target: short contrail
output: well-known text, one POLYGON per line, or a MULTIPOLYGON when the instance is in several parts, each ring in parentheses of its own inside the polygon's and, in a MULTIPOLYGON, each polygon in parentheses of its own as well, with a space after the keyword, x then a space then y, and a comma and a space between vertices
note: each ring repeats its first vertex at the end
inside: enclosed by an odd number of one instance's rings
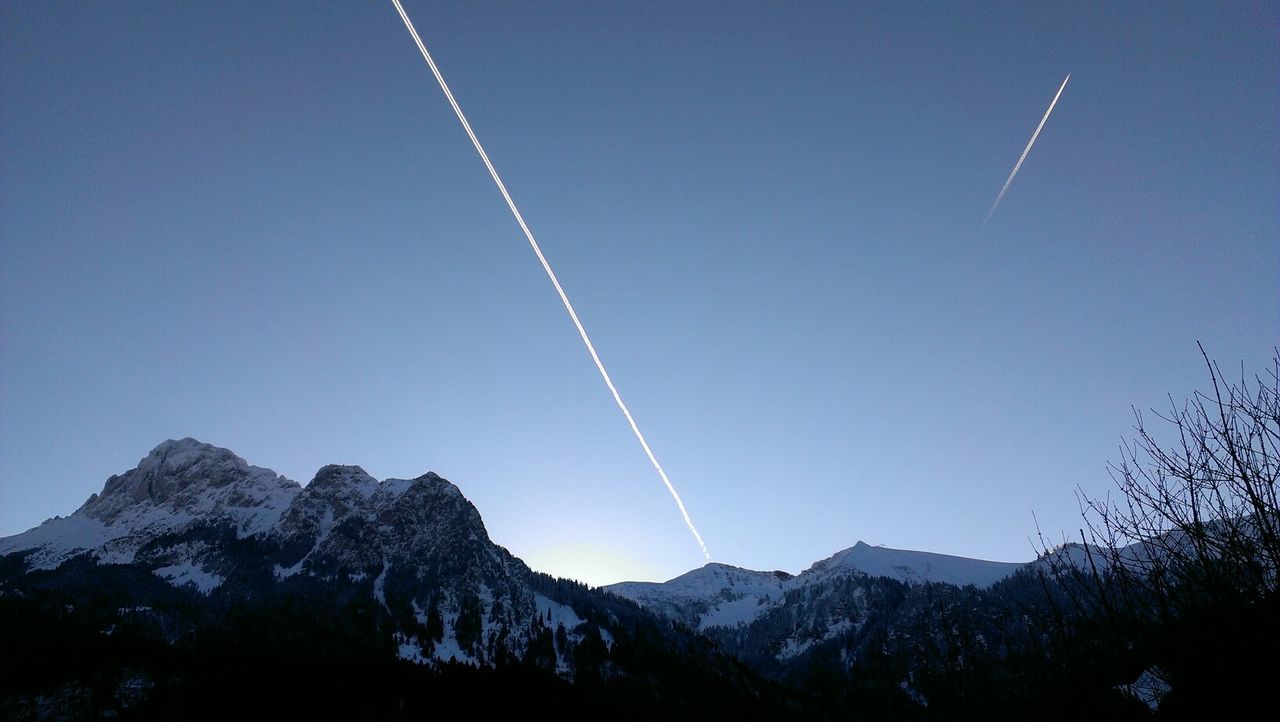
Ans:
POLYGON ((983 222, 983 227, 988 222, 1008 189, 1040 133, 1070 78, 1070 74, 1068 74, 1061 85, 1013 169, 983 222))
POLYGON ((391 0, 443 91, 536 255, 552 283, 604 381, 643 449, 675 501, 686 525, 694 537, 705 557, 710 560, 711 556, 700 534, 693 523, 678 493, 654 455, 611 379, 560 283, 490 160, 409 18, 399 0, 391 0))

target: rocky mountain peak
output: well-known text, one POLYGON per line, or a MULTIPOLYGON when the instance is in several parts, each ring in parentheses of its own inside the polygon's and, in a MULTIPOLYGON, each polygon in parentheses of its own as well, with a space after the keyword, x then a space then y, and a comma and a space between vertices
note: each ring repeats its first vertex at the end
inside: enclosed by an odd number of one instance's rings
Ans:
POLYGON ((318 471, 308 487, 312 492, 323 491, 344 496, 354 494, 366 499, 373 495, 378 490, 379 482, 357 465, 337 465, 331 464, 323 467, 318 471))
POLYGON ((90 497, 77 513, 110 523, 128 509, 142 505, 167 507, 191 502, 189 497, 211 490, 226 490, 243 485, 281 487, 298 486, 269 470, 251 466, 243 459, 229 450, 189 438, 167 440, 158 445, 131 470, 108 478, 101 492, 90 497))

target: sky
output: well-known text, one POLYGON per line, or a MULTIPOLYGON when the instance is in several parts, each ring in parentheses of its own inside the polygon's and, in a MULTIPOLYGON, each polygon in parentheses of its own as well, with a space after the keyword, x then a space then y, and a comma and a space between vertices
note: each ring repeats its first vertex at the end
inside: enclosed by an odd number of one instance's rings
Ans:
MULTIPOLYGON (((795 572, 857 541, 1005 561, 1032 559, 1037 526, 1054 537, 1082 526, 1075 492, 1106 493, 1121 439, 1132 435, 1133 409, 1165 408, 1208 383, 1197 340, 1227 369, 1265 370, 1280 339, 1280 11, 1274 3, 541 3, 405 1, 405 6, 568 292, 614 380, 718 562, 795 572), (1066 74, 1072 79, 989 224, 981 222, 1066 74)), ((379 479, 437 472, 456 483, 481 512, 490 536, 536 569, 593 583, 668 579, 705 562, 672 501, 611 399, 553 290, 389 2, 16 3, 0 3, 0 536, 71 511, 166 438, 197 437, 305 484, 326 463, 358 464, 379 479)))

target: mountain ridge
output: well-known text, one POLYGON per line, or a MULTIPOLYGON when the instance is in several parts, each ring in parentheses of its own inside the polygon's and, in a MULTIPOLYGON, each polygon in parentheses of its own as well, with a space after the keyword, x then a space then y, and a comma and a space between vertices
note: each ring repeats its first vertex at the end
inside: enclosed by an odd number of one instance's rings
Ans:
POLYGON ((102 489, 68 517, 56 517, 22 534, 0 539, 0 556, 19 554, 29 570, 51 571, 80 556, 100 565, 135 565, 179 588, 188 588, 203 596, 273 585, 341 581, 362 591, 372 603, 399 620, 394 630, 402 658, 492 664, 497 656, 525 653, 536 634, 527 623, 536 617, 536 597, 528 588, 529 567, 489 539, 478 511, 454 485, 431 471, 412 480, 377 481, 356 465, 325 465, 305 487, 262 467, 252 466, 229 450, 188 438, 161 442, 131 470, 108 478, 102 489))
MULTIPOLYGON (((157 531, 181 526, 197 517, 219 517, 236 522, 239 537, 266 533, 283 519, 298 496, 313 497, 324 488, 333 490, 323 495, 339 516, 380 494, 389 499, 399 496, 420 478, 443 482, 447 491, 465 499, 457 487, 431 470, 414 479, 389 478, 380 482, 357 465, 326 464, 305 486, 266 468, 251 465, 230 450, 190 438, 164 440, 138 462, 134 469, 112 476, 68 517, 56 516, 31 529, 0 539, 0 555, 34 549, 33 562, 46 569, 82 551, 98 552, 103 560, 128 561, 131 550, 119 538, 156 524, 157 531), (53 542, 60 536, 69 543, 61 550, 53 542)), ((713 561, 664 582, 625 581, 602 586, 607 589, 672 587, 690 594, 689 577, 709 568, 757 576, 765 586, 810 575, 855 571, 912 582, 939 581, 961 585, 968 583, 988 586, 1023 565, 1019 563, 995 562, 939 553, 889 548, 859 541, 795 574, 783 571, 760 571, 713 561)))
MULTIPOLYGON (((359 466, 331 464, 321 467, 306 486, 249 463, 229 450, 189 438, 161 442, 131 470, 113 476, 75 512, 0 541, 0 556, 18 555, 28 570, 52 571, 79 557, 98 565, 133 565, 172 585, 208 597, 321 584, 339 584, 396 621, 391 627, 400 658, 420 663, 454 661, 491 666, 506 656, 526 656, 546 629, 568 622, 566 641, 553 646, 554 668, 568 669, 563 652, 585 636, 610 637, 607 625, 585 623, 580 615, 535 592, 530 581, 535 573, 524 562, 490 540, 481 515, 455 485, 431 471, 412 479, 376 480, 359 466)), ((936 583, 989 587, 1024 565, 870 546, 860 541, 795 575, 782 571, 759 571, 712 562, 662 583, 621 582, 600 589, 693 630, 752 637, 751 627, 796 604, 824 607, 818 599, 867 585, 862 579, 884 577, 910 585, 936 583)), ((843 617, 814 621, 779 643, 786 649, 768 653, 775 660, 798 657, 817 638, 830 638, 858 621, 843 617)))
MULTIPOLYGON (((230 451, 191 439, 164 441, 129 471, 114 475, 72 514, 0 540, 0 645, 34 659, 56 652, 90 659, 97 670, 90 679, 77 676, 85 664, 46 664, 43 681, 12 698, 13 682, 0 689, 0 718, 21 709, 15 719, 44 719, 51 703, 67 718, 91 716, 104 705, 118 713, 140 698, 134 688, 171 690, 151 698, 151 713, 162 719, 173 690, 197 690, 202 699, 245 685, 237 670, 249 663, 309 670, 318 663, 338 686, 351 679, 379 695, 406 693, 387 680, 411 678, 436 694, 499 683, 588 705, 599 696, 629 700, 640 709, 709 713, 719 707, 751 709, 769 682, 722 654, 709 642, 620 597, 536 572, 489 537, 480 513, 457 486, 431 471, 412 479, 376 480, 356 465, 325 465, 305 487, 247 462, 230 451), (80 640, 50 646, 48 640, 75 628, 80 640), (53 702, 42 696, 51 683, 70 691, 53 702)), ((358 694, 327 690, 324 694, 364 717, 358 694)), ((431 694, 413 693, 419 709, 431 709, 431 694)), ((518 709, 517 699, 486 700, 502 709, 518 709)), ((781 691, 768 698, 780 704, 792 693, 781 691)), ((281 715, 292 716, 288 702, 280 697, 281 715)))
POLYGON ((748 624, 782 603, 788 592, 805 588, 820 582, 853 574, 890 578, 909 584, 938 583, 987 588, 1034 562, 1022 563, 998 562, 934 553, 873 546, 860 541, 816 563, 796 576, 783 571, 759 571, 712 562, 664 582, 622 582, 604 586, 606 590, 632 600, 660 614, 703 630, 713 627, 740 627, 748 624))
MULTIPOLYGON (((673 710, 701 719, 743 709, 742 718, 841 718, 853 699, 885 711, 888 719, 915 719, 958 689, 970 669, 998 669, 1021 648, 1037 660, 1044 639, 1024 612, 1029 600, 1043 599, 1042 559, 1024 565, 854 544, 794 575, 712 562, 664 582, 627 582, 597 588, 540 574, 490 538, 479 511, 456 485, 431 471, 412 479, 377 480, 357 465, 325 465, 305 487, 220 448, 189 438, 162 442, 129 471, 113 475, 74 512, 0 541, 0 641, 39 659, 68 624, 79 630, 74 652, 97 660, 93 678, 75 678, 77 668, 50 661, 40 684, 68 684, 70 698, 120 710, 134 687, 197 690, 206 697, 231 684, 246 655, 300 670, 322 659, 336 684, 353 674, 378 695, 401 693, 386 680, 405 674, 439 692, 458 682, 482 690, 495 678, 543 692, 571 683, 579 700, 623 698, 640 709, 673 710), (98 696, 103 677, 118 685, 109 699, 98 696)), ((13 702, 25 709, 44 709, 40 690, 30 686, 13 702)), ((1015 665, 992 678, 1041 689, 1015 665)), ((336 694, 357 716, 360 696, 336 694)), ((15 709, 0 692, 0 716, 15 709)), ((90 714, 76 702, 67 718, 90 714)), ((418 696, 419 709, 430 709, 430 696, 418 696)))

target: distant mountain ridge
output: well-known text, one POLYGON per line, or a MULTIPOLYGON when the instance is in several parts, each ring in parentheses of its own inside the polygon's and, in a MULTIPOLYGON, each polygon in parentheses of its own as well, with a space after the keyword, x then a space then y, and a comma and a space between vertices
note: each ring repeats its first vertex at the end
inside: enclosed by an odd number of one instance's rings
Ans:
MULTIPOLYGON (((127 473, 114 475, 71 516, 53 518, 26 532, 0 539, 0 556, 24 551, 29 568, 50 569, 83 552, 103 563, 131 563, 153 537, 213 523, 231 526, 239 538, 313 536, 312 545, 302 557, 276 569, 282 577, 297 573, 312 562, 312 553, 341 543, 339 538, 330 539, 334 526, 353 515, 391 513, 396 501, 415 485, 426 485, 447 496, 462 498, 456 487, 430 472, 415 480, 389 479, 380 483, 357 466, 324 466, 306 488, 266 468, 252 466, 228 450, 188 438, 162 442, 127 473)), ((679 601, 710 600, 719 597, 773 601, 787 589, 828 575, 856 572, 906 581, 990 586, 1022 565, 879 547, 860 542, 794 576, 785 572, 759 572, 714 562, 664 583, 625 582, 607 586, 610 592, 642 602, 670 608, 679 601)), ((731 624, 742 616, 723 604, 716 615, 699 621, 700 626, 731 624)), ((484 528, 477 512, 469 523, 484 528)))
MULTIPOLYGON (((625 582, 598 589, 537 573, 489 538, 479 512, 452 483, 430 472, 413 479, 376 480, 358 466, 325 465, 305 487, 223 449, 190 438, 162 442, 128 472, 113 476, 75 512, 0 541, 0 610, 41 624, 0 628, 0 641, 26 640, 27 656, 45 655, 48 637, 69 623, 84 630, 79 653, 93 655, 106 640, 124 639, 124 651, 159 644, 191 654, 170 674, 168 651, 123 666, 108 654, 92 681, 67 681, 70 698, 105 704, 94 692, 104 675, 119 685, 111 700, 128 699, 137 684, 206 691, 250 653, 292 667, 318 656, 337 674, 367 675, 362 684, 386 694, 387 677, 402 665, 451 676, 458 668, 534 676, 544 693, 550 680, 621 695, 646 709, 720 716, 736 705, 758 717, 766 709, 805 719, 809 709, 828 709, 820 690, 860 695, 890 709, 919 711, 933 693, 958 628, 970 630, 965 655, 996 655, 1029 635, 1024 622, 1009 613, 1011 600, 1043 594, 1041 585, 1027 583, 1038 562, 1022 565, 855 544, 795 575, 711 563, 663 583, 625 582), (224 663, 202 667, 210 654, 224 663)), ((41 709, 39 699, 26 692, 15 703, 22 709, 41 709)), ((15 709, 0 696, 0 716, 15 709)))
POLYGON ((779 571, 767 572, 750 570, 713 562, 663 583, 624 582, 606 586, 606 590, 632 600, 653 611, 703 630, 713 627, 736 627, 748 624, 774 607, 784 603, 787 592, 804 588, 820 582, 852 575, 892 578, 909 584, 936 583, 987 588, 1023 568, 1026 564, 988 561, 927 552, 893 549, 860 542, 816 563, 799 575, 779 571))
MULTIPOLYGON (((102 565, 136 565, 171 584, 208 596, 220 590, 283 584, 296 580, 343 581, 399 621, 393 633, 401 658, 424 663, 453 660, 490 666, 504 655, 524 655, 539 631, 568 621, 571 634, 583 621, 575 612, 531 591, 528 566, 489 540, 480 515, 455 486, 431 472, 414 479, 376 480, 357 466, 327 465, 305 486, 247 462, 229 450, 188 438, 162 442, 128 472, 113 476, 75 512, 0 541, 0 555, 20 555, 27 570, 53 570, 80 556, 102 565)), ((701 632, 741 633, 779 609, 795 609, 799 599, 813 600, 818 591, 881 576, 909 584, 936 583, 987 588, 1024 566, 856 543, 796 575, 778 571, 763 572, 713 562, 663 583, 623 582, 602 589, 701 632)), ((796 656, 814 635, 830 637, 858 620, 810 620, 772 657, 796 656)), ((556 666, 567 666, 558 650, 556 666)))
POLYGON ((908 583, 938 582, 960 586, 972 585, 982 588, 989 587, 1024 567, 1024 563, 997 562, 930 552, 895 549, 882 546, 872 546, 860 541, 852 547, 839 552, 827 559, 814 564, 805 574, 816 575, 833 571, 855 570, 869 575, 895 578, 908 583))
POLYGON ((172 584, 208 596, 225 588, 234 593, 301 581, 342 584, 359 590, 396 621, 394 635, 401 658, 422 662, 436 660, 491 665, 502 655, 522 656, 543 628, 578 617, 537 594, 530 586, 530 569, 489 539, 479 513, 454 485, 431 472, 414 479, 375 480, 357 466, 325 465, 305 488, 267 469, 250 465, 230 451, 188 438, 162 442, 131 471, 109 477, 102 490, 68 517, 54 518, 29 531, 0 540, 0 555, 20 555, 29 571, 53 570, 82 555, 101 565, 135 565, 172 584))
MULTIPOLYGON (((495 685, 576 706, 583 715, 605 698, 651 714, 702 717, 727 710, 757 710, 768 683, 693 634, 621 597, 535 572, 489 538, 479 512, 452 483, 431 472, 412 479, 376 480, 358 466, 325 465, 305 487, 210 444, 188 438, 162 442, 127 472, 111 476, 78 510, 0 541, 0 648, 33 670, 0 686, 0 718, 35 719, 110 716, 144 718, 227 718, 243 712, 223 690, 250 685, 269 702, 270 717, 293 718, 304 708, 314 714, 367 718, 372 707, 385 719, 434 714, 440 695, 480 694, 479 708, 508 713, 524 709, 521 696, 491 695, 495 685), (314 692, 300 700, 285 679, 314 692), (316 675, 330 681, 316 689, 316 675)), ((765 710, 801 709, 779 687, 763 697, 765 710)))

